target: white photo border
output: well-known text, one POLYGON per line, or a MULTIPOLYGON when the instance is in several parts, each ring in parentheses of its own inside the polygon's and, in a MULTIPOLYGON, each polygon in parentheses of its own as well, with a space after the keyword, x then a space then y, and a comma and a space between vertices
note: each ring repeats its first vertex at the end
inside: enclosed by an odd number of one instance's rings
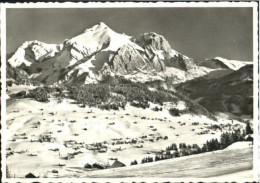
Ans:
POLYGON ((259 171, 260 171, 258 155, 259 139, 259 108, 258 104, 259 98, 259 85, 258 87, 259 79, 259 75, 258 71, 259 67, 259 60, 258 30, 259 26, 258 21, 258 2, 147 2, 143 3, 139 2, 138 3, 132 2, 96 2, 98 3, 91 2, 86 3, 17 3, 13 4, 7 3, 1 3, 1 66, 1 85, 2 83, 1 98, 1 154, 2 160, 1 164, 2 182, 35 182, 33 181, 42 182, 113 182, 164 182, 168 181, 173 182, 197 182, 201 181, 206 182, 246 182, 259 181, 259 171), (6 86, 6 9, 11 8, 62 8, 138 8, 136 7, 150 8, 169 7, 196 8, 202 8, 231 7, 235 8, 244 7, 249 7, 253 8, 253 53, 254 71, 253 75, 254 81, 253 89, 254 93, 254 113, 253 117, 254 123, 253 170, 253 178, 248 179, 248 178, 231 179, 223 178, 40 178, 34 179, 6 178, 6 138, 5 134, 6 124, 6 86))

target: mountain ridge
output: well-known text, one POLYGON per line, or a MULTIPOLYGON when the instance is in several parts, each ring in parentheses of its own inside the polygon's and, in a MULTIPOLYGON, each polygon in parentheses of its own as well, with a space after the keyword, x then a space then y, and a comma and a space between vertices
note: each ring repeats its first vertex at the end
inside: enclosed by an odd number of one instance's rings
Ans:
POLYGON ((221 113, 225 113, 235 115, 233 116, 239 117, 244 115, 253 116, 253 65, 245 65, 239 69, 224 76, 217 78, 210 78, 212 79, 204 78, 199 78, 188 81, 176 87, 176 90, 196 101, 211 112, 215 114, 221 113))
MULTIPOLYGON (((8 61, 11 67, 18 67, 26 71, 31 78, 44 84, 51 84, 64 82, 73 76, 81 78, 82 74, 86 75, 84 84, 98 83, 103 71, 102 69, 105 63, 110 67, 110 74, 122 75, 128 78, 132 78, 132 81, 143 82, 140 76, 145 73, 152 76, 156 73, 165 73, 166 67, 175 67, 178 69, 186 71, 196 66, 189 57, 183 55, 172 49, 168 42, 164 37, 153 32, 145 33, 138 36, 128 36, 124 34, 120 34, 112 30, 105 23, 101 22, 70 39, 64 41, 64 43, 59 45, 51 44, 47 44, 42 42, 36 41, 25 42, 14 54, 8 61), (99 55, 103 55, 99 61, 96 59, 99 55), (50 80, 49 75, 53 76, 50 80), (99 65, 97 69, 95 65, 99 65)), ((152 79, 160 78, 160 76, 157 77, 152 79)))
POLYGON ((60 83, 71 83, 80 81, 83 84, 93 84, 101 82, 109 75, 113 77, 116 75, 121 76, 132 82, 138 82, 142 83, 159 80, 166 81, 166 79, 171 78, 172 84, 181 83, 211 74, 215 77, 222 71, 226 74, 236 70, 245 65, 245 63, 233 64, 236 62, 229 63, 228 60, 218 57, 210 59, 198 64, 191 58, 180 53, 173 49, 164 37, 154 32, 149 32, 134 36, 129 36, 115 32, 104 23, 100 22, 92 27, 87 29, 82 33, 70 39, 64 40, 63 44, 48 44, 38 41, 27 41, 7 60, 10 67, 18 68, 25 71, 28 75, 28 79, 34 80, 46 85, 50 85, 60 83))

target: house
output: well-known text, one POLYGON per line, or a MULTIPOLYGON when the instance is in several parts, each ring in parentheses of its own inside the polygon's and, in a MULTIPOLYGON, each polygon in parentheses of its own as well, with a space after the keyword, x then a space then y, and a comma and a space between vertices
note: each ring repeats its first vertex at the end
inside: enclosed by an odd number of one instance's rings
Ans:
POLYGON ((111 166, 109 167, 111 168, 115 168, 123 167, 127 166, 123 163, 117 160, 115 160, 111 166))
POLYGON ((88 163, 87 162, 84 166, 84 168, 92 168, 92 166, 88 163))
POLYGON ((58 170, 52 170, 52 173, 58 173, 58 170))
POLYGON ((47 134, 46 135, 40 136, 40 137, 39 141, 42 142, 52 142, 52 144, 55 140, 56 139, 51 136, 52 135, 47 134))
POLYGON ((39 178, 39 175, 36 173, 30 173, 32 172, 28 173, 29 174, 25 175, 25 178, 39 178))
POLYGON ((100 169, 104 169, 106 168, 102 165, 97 163, 93 163, 95 164, 92 164, 92 168, 100 169))
POLYGON ((74 155, 73 154, 69 154, 65 157, 64 158, 65 160, 69 160, 74 158, 74 155))

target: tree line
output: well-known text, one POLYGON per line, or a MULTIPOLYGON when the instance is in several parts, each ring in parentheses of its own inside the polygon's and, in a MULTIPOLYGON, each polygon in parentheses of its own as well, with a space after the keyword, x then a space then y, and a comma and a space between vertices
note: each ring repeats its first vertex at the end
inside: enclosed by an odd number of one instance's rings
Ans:
POLYGON ((48 102, 49 100, 50 94, 55 92, 56 94, 57 92, 56 97, 61 97, 62 95, 62 93, 63 89, 59 87, 49 87, 46 86, 42 87, 37 87, 31 90, 29 90, 29 93, 25 95, 25 97, 30 98, 32 98, 40 102, 48 102))
MULTIPOLYGON (((147 84, 141 83, 119 83, 115 84, 107 83, 101 83, 97 84, 80 85, 78 84, 64 85, 56 87, 39 87, 31 91, 28 96, 34 98, 38 101, 44 102, 48 101, 49 95, 52 92, 58 92, 58 96, 61 96, 63 91, 67 90, 70 98, 75 100, 77 104, 79 104, 83 107, 88 106, 92 107, 96 107, 107 110, 117 110, 120 108, 124 109, 127 102, 129 102, 132 106, 141 108, 145 109, 150 107, 149 102, 163 106, 163 102, 171 102, 176 103, 181 100, 185 102, 187 107, 185 110, 180 111, 177 109, 172 109, 168 112, 174 116, 178 116, 184 113, 202 114, 212 119, 216 120, 216 117, 195 101, 194 101, 183 95, 179 93, 167 90, 163 88, 152 90, 149 89, 147 84)), ((156 107, 154 110, 158 111, 161 109, 156 107)))
MULTIPOLYGON (((174 143, 170 144, 172 145, 167 146, 165 150, 160 152, 165 152, 163 153, 158 153, 154 158, 149 156, 145 157, 141 160, 141 164, 168 159, 191 155, 193 154, 197 154, 219 150, 225 149, 225 148, 234 143, 240 141, 253 141, 253 139, 249 137, 250 138, 246 138, 248 134, 249 135, 253 133, 251 126, 247 122, 246 129, 241 132, 239 129, 232 132, 228 132, 222 133, 220 137, 220 141, 216 138, 209 140, 207 140, 200 148, 197 144, 187 145, 185 144, 187 143, 179 143, 179 147, 174 143)), ((135 160, 131 162, 131 165, 136 165, 138 164, 136 160, 135 160)))

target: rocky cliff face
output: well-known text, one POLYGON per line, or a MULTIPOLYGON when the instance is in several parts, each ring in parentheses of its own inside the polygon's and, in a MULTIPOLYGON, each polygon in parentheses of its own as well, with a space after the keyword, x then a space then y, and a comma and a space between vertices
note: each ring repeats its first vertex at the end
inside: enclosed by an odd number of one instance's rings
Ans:
POLYGON ((142 70, 143 71, 147 71, 164 72, 167 67, 174 67, 182 70, 187 71, 196 67, 192 59, 177 52, 171 49, 171 47, 166 39, 162 36, 152 32, 146 33, 139 36, 134 37, 131 39, 133 42, 125 45, 116 52, 115 54, 111 55, 110 62, 112 63, 113 69, 116 73, 121 74, 127 74, 142 70))
POLYGON ((155 62, 157 66, 157 60, 164 61, 159 65, 164 64, 163 70, 162 71, 167 67, 173 67, 186 71, 190 69, 192 69, 196 66, 192 59, 172 49, 167 40, 162 36, 152 32, 148 33, 146 33, 132 38, 133 41, 140 46, 145 50, 145 53, 148 57, 148 59, 154 59, 154 57, 156 61, 155 62))
POLYGON ((177 53, 177 54, 170 58, 165 61, 166 66, 168 67, 172 67, 177 68, 181 70, 186 71, 193 69, 195 69, 197 67, 193 60, 193 59, 190 58, 179 53, 177 53))
POLYGON ((111 55, 109 62, 112 63, 112 69, 116 74, 120 74, 122 75, 126 74, 130 74, 134 72, 142 70, 147 71, 155 70, 155 71, 159 72, 164 71, 165 67, 164 63, 162 62, 164 61, 159 58, 158 59, 158 55, 151 53, 147 53, 147 50, 145 50, 141 48, 137 45, 133 43, 124 46, 118 50, 115 54, 111 55))

